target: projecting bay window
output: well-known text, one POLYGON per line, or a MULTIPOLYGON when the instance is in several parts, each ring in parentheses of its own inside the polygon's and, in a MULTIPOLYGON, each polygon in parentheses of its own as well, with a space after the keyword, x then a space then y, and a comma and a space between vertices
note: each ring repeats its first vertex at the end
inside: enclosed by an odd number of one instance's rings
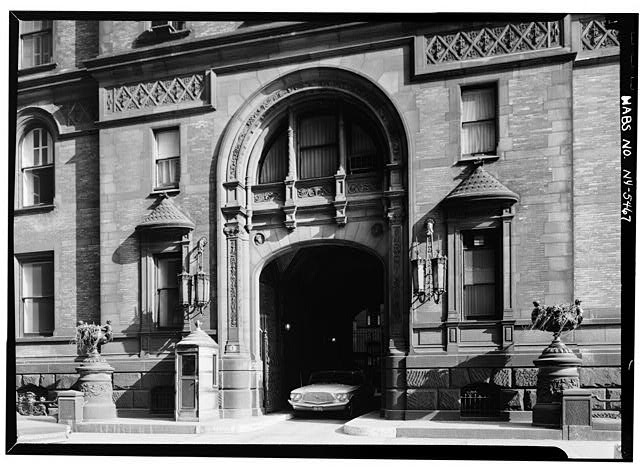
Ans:
POLYGON ((182 326, 183 321, 182 312, 178 304, 178 275, 181 271, 182 264, 179 254, 167 254, 165 255, 156 255, 154 261, 155 261, 156 283, 156 322, 158 327, 163 328, 174 328, 182 326))
POLYGON ((179 129, 176 128, 172 129, 155 130, 155 190, 171 189, 175 189, 179 187, 180 170, 180 140, 179 129))
POLYGON ((20 21, 20 36, 22 53, 21 56, 21 68, 29 68, 50 63, 52 59, 52 20, 45 21, 20 21))
POLYGON ((54 162, 53 143, 50 133, 44 128, 39 127, 32 129, 22 138, 21 145, 22 199, 22 207, 53 204, 54 190, 54 162))
POLYGON ((53 253, 47 253, 35 255, 21 256, 20 262, 20 291, 19 336, 45 336, 52 335, 54 330, 54 286, 53 253))
POLYGON ((471 230, 462 232, 463 250, 462 262, 463 266, 463 311, 465 319, 491 319, 499 317, 498 310, 496 288, 497 271, 499 263, 497 259, 498 253, 498 236, 497 229, 491 230, 471 230))
POLYGON ((463 158, 469 158, 481 155, 495 155, 497 146, 496 139, 497 128, 496 123, 496 87, 492 85, 481 87, 465 88, 461 89, 462 110, 461 119, 461 152, 463 158))

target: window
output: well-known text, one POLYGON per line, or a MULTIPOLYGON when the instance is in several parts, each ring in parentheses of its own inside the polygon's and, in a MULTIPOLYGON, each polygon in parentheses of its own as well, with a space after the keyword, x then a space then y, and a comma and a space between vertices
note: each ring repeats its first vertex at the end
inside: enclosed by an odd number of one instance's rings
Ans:
POLYGON ((461 123, 462 127, 461 140, 461 151, 463 156, 470 156, 490 154, 495 154, 496 150, 496 90, 494 86, 489 86, 480 88, 470 88, 462 89, 461 93, 462 101, 462 110, 461 123))
POLYGON ((155 160, 156 172, 155 189, 168 189, 179 187, 180 168, 180 141, 178 129, 169 129, 155 132, 155 160))
POLYGON ((151 24, 152 29, 165 28, 169 28, 170 31, 180 31, 185 29, 185 21, 152 21, 151 24))
MULTIPOLYGON (((380 166, 382 147, 369 120, 354 110, 338 105, 321 105, 311 112, 307 111, 296 114, 295 145, 297 149, 297 175, 299 179, 306 179, 332 176, 337 173, 341 148, 345 153, 344 158, 346 174, 359 174, 377 171, 380 166), (344 132, 339 131, 342 120, 344 132)), ((259 174, 259 184, 282 182, 288 173, 288 140, 287 125, 279 126, 274 136, 267 141, 260 165, 259 174)))
POLYGON ((338 137, 336 115, 322 115, 320 116, 306 116, 300 119, 298 126, 298 138, 299 146, 298 161, 299 175, 300 179, 314 178, 334 175, 337 169, 338 161, 338 137))
POLYGON ((21 275, 20 290, 20 315, 19 319, 20 335, 52 335, 54 328, 54 284, 53 253, 47 253, 42 255, 30 256, 22 260, 20 264, 21 275))
POLYGON ((52 58, 52 20, 45 21, 22 21, 20 25, 21 29, 21 35, 20 35, 22 50, 22 55, 21 68, 28 68, 50 63, 52 58))
POLYGON ((38 127, 30 130, 23 138, 21 142, 21 164, 23 193, 22 206, 46 205, 53 203, 54 191, 54 159, 53 144, 51 136, 45 128, 38 127))
POLYGON ((462 232, 463 246, 463 310, 465 319, 483 319, 496 317, 498 310, 496 302, 497 297, 496 290, 496 269, 499 264, 496 259, 498 250, 498 238, 496 229, 490 230, 471 230, 462 232))
POLYGON ((181 271, 181 260, 179 254, 171 254, 169 255, 158 255, 155 257, 156 275, 156 319, 158 327, 166 328, 182 326, 183 322, 182 313, 178 305, 178 275, 181 271))

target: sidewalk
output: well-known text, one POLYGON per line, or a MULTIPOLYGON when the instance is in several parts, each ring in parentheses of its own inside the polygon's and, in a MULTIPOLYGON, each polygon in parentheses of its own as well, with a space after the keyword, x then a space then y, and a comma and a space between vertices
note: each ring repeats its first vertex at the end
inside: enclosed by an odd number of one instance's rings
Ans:
POLYGON ((66 441, 69 437, 71 430, 68 425, 58 424, 56 417, 28 417, 17 414, 16 418, 17 430, 17 443, 54 443, 66 441))

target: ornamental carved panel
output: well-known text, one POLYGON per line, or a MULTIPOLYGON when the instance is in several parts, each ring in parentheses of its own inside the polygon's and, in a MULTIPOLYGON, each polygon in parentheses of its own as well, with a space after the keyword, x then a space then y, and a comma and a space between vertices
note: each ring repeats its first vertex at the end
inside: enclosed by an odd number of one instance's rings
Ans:
POLYGON ((61 124, 68 127, 75 127, 84 124, 92 124, 96 119, 96 109, 93 103, 89 100, 79 100, 60 103, 55 115, 61 124))
POLYGON ((380 181, 365 181, 361 182, 352 182, 348 183, 347 191, 349 194, 353 194, 373 192, 380 191, 382 188, 380 181))
POLYGON ((105 90, 105 112, 110 113, 132 111, 160 106, 200 100, 204 90, 204 73, 180 76, 171 79, 142 82, 135 84, 112 87, 105 90))
POLYGON ((265 192, 258 192, 254 193, 253 198, 254 203, 277 202, 282 202, 284 199, 284 195, 279 191, 269 191, 265 192))
POLYGON ((532 51, 542 50, 560 46, 560 21, 551 21, 549 22, 537 22, 515 23, 498 26, 494 26, 465 31, 454 32, 446 34, 425 35, 426 44, 425 53, 426 63, 432 65, 532 51))
POLYGON ((82 383, 80 386, 80 390, 85 396, 85 398, 92 398, 97 399, 102 398, 111 400, 112 391, 113 391, 112 387, 111 382, 94 382, 90 383, 82 383))
POLYGON ((587 51, 613 47, 619 47, 618 31, 614 29, 607 29, 603 21, 591 20, 593 21, 581 21, 581 38, 582 50, 587 50, 587 51))
POLYGON ((299 198, 310 198, 320 196, 331 196, 332 194, 331 188, 328 186, 324 186, 315 186, 303 188, 297 188, 297 194, 299 198))
POLYGON ((579 379, 574 377, 552 378, 548 376, 540 375, 538 377, 537 390, 537 402, 544 403, 559 402, 562 398, 562 393, 564 390, 578 388, 580 387, 579 379))

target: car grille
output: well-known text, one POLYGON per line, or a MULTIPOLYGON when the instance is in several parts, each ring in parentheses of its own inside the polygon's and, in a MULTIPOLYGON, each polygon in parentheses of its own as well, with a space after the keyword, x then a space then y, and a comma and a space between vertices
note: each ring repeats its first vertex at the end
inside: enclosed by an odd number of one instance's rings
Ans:
POLYGON ((305 402, 315 404, 320 404, 332 402, 335 400, 332 394, 327 392, 309 392, 304 394, 302 399, 304 403, 305 402))

